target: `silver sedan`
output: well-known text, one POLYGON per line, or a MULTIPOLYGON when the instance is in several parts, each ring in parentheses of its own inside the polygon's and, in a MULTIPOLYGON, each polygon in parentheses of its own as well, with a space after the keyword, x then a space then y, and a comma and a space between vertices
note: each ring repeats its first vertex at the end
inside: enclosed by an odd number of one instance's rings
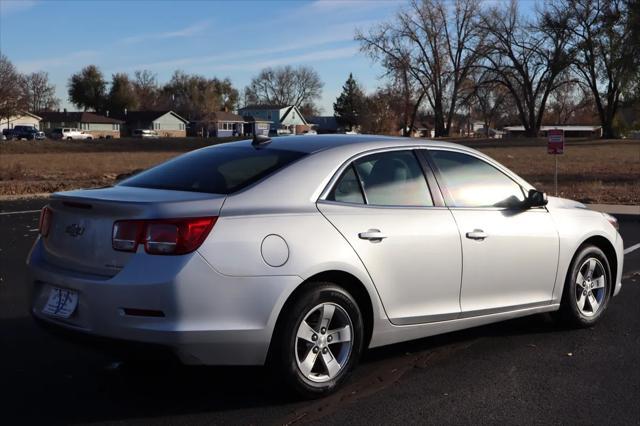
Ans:
POLYGON ((624 247, 614 217, 589 210, 577 202, 545 196, 511 171, 477 151, 456 144, 400 138, 328 135, 312 137, 262 138, 200 149, 183 155, 110 187, 54 194, 41 214, 40 235, 28 258, 33 290, 32 313, 37 320, 54 328, 116 340, 159 345, 171 349, 184 363, 214 365, 266 365, 299 394, 311 397, 327 394, 343 383, 365 349, 543 312, 558 311, 558 317, 576 326, 591 326, 602 317, 612 297, 620 291, 624 247))

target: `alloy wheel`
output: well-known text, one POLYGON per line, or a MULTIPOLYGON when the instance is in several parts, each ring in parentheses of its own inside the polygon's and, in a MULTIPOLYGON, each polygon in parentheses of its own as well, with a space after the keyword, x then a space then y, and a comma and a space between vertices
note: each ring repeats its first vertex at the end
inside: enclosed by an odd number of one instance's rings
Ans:
POLYGON ((303 376, 309 380, 318 383, 326 382, 333 379, 341 372, 348 362, 353 348, 353 323, 345 309, 334 303, 322 303, 311 309, 305 316, 300 324, 296 335, 295 356, 298 367, 303 376))
POLYGON ((601 262, 597 258, 591 257, 585 260, 580 267, 576 279, 575 294, 577 307, 580 313, 586 317, 591 317, 597 314, 603 305, 608 288, 608 284, 605 269, 601 262))

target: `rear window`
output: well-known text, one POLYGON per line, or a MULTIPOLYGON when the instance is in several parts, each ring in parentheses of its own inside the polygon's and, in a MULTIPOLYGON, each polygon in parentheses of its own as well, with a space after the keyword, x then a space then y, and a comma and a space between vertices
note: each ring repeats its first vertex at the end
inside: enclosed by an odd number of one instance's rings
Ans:
POLYGON ((286 166, 292 162, 306 155, 305 153, 293 151, 270 149, 255 149, 251 147, 239 147, 220 147, 204 149, 182 155, 123 181, 119 185, 132 187, 225 194, 229 194, 239 190, 286 166))

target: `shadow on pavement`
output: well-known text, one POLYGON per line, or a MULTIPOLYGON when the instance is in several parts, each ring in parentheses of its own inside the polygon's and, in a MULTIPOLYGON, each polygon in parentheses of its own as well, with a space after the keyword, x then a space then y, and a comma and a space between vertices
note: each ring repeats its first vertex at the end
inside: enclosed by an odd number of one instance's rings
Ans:
MULTIPOLYGON (((277 418, 310 403, 297 401, 281 389, 274 389, 267 370, 260 367, 189 367, 167 360, 121 362, 112 356, 50 335, 39 328, 30 317, 16 320, 3 320, 0 325, 3 353, 2 377, 8 391, 2 399, 4 418, 9 424, 24 423, 59 423, 125 420, 207 413, 219 413, 263 407, 277 418)), ((369 387, 365 380, 387 366, 413 368, 415 363, 426 356, 436 352, 439 362, 456 354, 458 346, 466 346, 483 337, 507 336, 556 332, 558 328, 548 315, 538 315, 506 322, 371 350, 366 353, 360 367, 347 385, 348 390, 357 388, 359 382, 369 387), (418 357, 407 357, 408 353, 418 357)), ((261 414, 256 413, 256 421, 265 420, 261 414)), ((396 381, 392 375, 389 385, 396 381)))

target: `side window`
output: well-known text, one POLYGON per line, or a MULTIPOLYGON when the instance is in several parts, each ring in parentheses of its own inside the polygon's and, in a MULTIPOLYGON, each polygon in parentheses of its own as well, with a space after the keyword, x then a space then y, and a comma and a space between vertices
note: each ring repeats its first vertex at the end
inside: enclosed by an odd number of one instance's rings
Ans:
POLYGON ((353 165, 350 165, 343 173, 339 180, 337 182, 327 198, 327 200, 348 203, 364 204, 365 203, 363 195, 361 191, 360 184, 354 170, 353 165))
POLYGON ((384 206, 434 206, 425 177, 417 159, 412 151, 392 151, 368 156, 356 161, 355 165, 358 175, 361 180, 368 204, 384 206))
POLYGON ((439 171, 444 184, 447 188, 455 207, 509 207, 519 205, 525 198, 522 188, 510 178, 493 166, 482 160, 466 154, 451 151, 431 150, 430 155, 439 171))

